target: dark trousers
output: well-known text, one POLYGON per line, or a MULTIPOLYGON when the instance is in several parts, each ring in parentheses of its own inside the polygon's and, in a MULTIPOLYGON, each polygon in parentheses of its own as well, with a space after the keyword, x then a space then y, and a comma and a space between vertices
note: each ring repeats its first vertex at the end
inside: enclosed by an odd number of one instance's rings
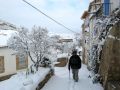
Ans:
POLYGON ((79 78, 78 76, 79 70, 80 69, 72 69, 73 78, 75 82, 78 82, 79 78))

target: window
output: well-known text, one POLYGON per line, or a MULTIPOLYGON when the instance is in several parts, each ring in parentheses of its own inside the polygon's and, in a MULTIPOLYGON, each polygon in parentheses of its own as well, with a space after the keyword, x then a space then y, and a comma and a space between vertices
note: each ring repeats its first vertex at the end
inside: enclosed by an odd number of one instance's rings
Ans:
POLYGON ((3 73, 5 71, 4 66, 4 56, 0 56, 0 73, 3 73))
POLYGON ((28 67, 28 57, 23 55, 17 55, 16 58, 16 68, 17 70, 22 69, 24 69, 28 67))

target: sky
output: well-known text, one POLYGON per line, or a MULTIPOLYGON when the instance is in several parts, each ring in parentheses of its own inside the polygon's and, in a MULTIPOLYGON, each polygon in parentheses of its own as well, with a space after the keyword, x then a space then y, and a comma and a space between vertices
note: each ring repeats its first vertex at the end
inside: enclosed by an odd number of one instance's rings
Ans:
MULTIPOLYGON (((11 23, 19 27, 19 26, 23 26, 29 28, 27 29, 31 29, 34 25, 44 27, 42 28, 47 28, 49 32, 53 34, 68 35, 73 35, 74 33, 57 24, 53 21, 49 19, 42 14, 37 11, 33 8, 21 0, 0 0, 0 19, 11 23)), ((90 0, 25 0, 30 3, 46 14, 54 19, 67 27, 75 32, 80 33, 81 31, 81 24, 84 22, 80 19, 84 11, 88 9, 88 7, 90 0)))

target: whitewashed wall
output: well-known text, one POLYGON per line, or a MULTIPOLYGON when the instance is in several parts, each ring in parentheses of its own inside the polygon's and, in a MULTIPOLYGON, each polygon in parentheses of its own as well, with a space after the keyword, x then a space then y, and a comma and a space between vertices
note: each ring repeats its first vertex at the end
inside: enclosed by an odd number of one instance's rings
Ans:
MULTIPOLYGON (((4 66, 5 70, 4 73, 0 73, 0 77, 3 76, 13 74, 17 72, 16 67, 16 56, 15 55, 11 55, 13 54, 13 50, 7 48, 7 47, 4 47, 0 48, 0 56, 4 56, 4 66)), ((28 60, 28 67, 31 63, 31 61, 29 57, 28 60)), ((19 71, 21 71, 20 69, 19 71)), ((24 70, 25 70, 25 69, 24 68, 24 70)))

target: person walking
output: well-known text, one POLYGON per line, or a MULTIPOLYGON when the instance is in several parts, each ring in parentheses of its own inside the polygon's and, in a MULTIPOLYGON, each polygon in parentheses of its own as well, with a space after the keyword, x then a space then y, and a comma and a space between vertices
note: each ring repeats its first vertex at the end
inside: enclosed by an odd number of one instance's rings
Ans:
POLYGON ((71 68, 72 70, 73 78, 75 82, 78 82, 79 78, 78 74, 79 72, 80 67, 81 69, 81 60, 79 56, 77 55, 77 51, 75 49, 72 53, 72 55, 69 60, 68 66, 69 72, 71 68))

